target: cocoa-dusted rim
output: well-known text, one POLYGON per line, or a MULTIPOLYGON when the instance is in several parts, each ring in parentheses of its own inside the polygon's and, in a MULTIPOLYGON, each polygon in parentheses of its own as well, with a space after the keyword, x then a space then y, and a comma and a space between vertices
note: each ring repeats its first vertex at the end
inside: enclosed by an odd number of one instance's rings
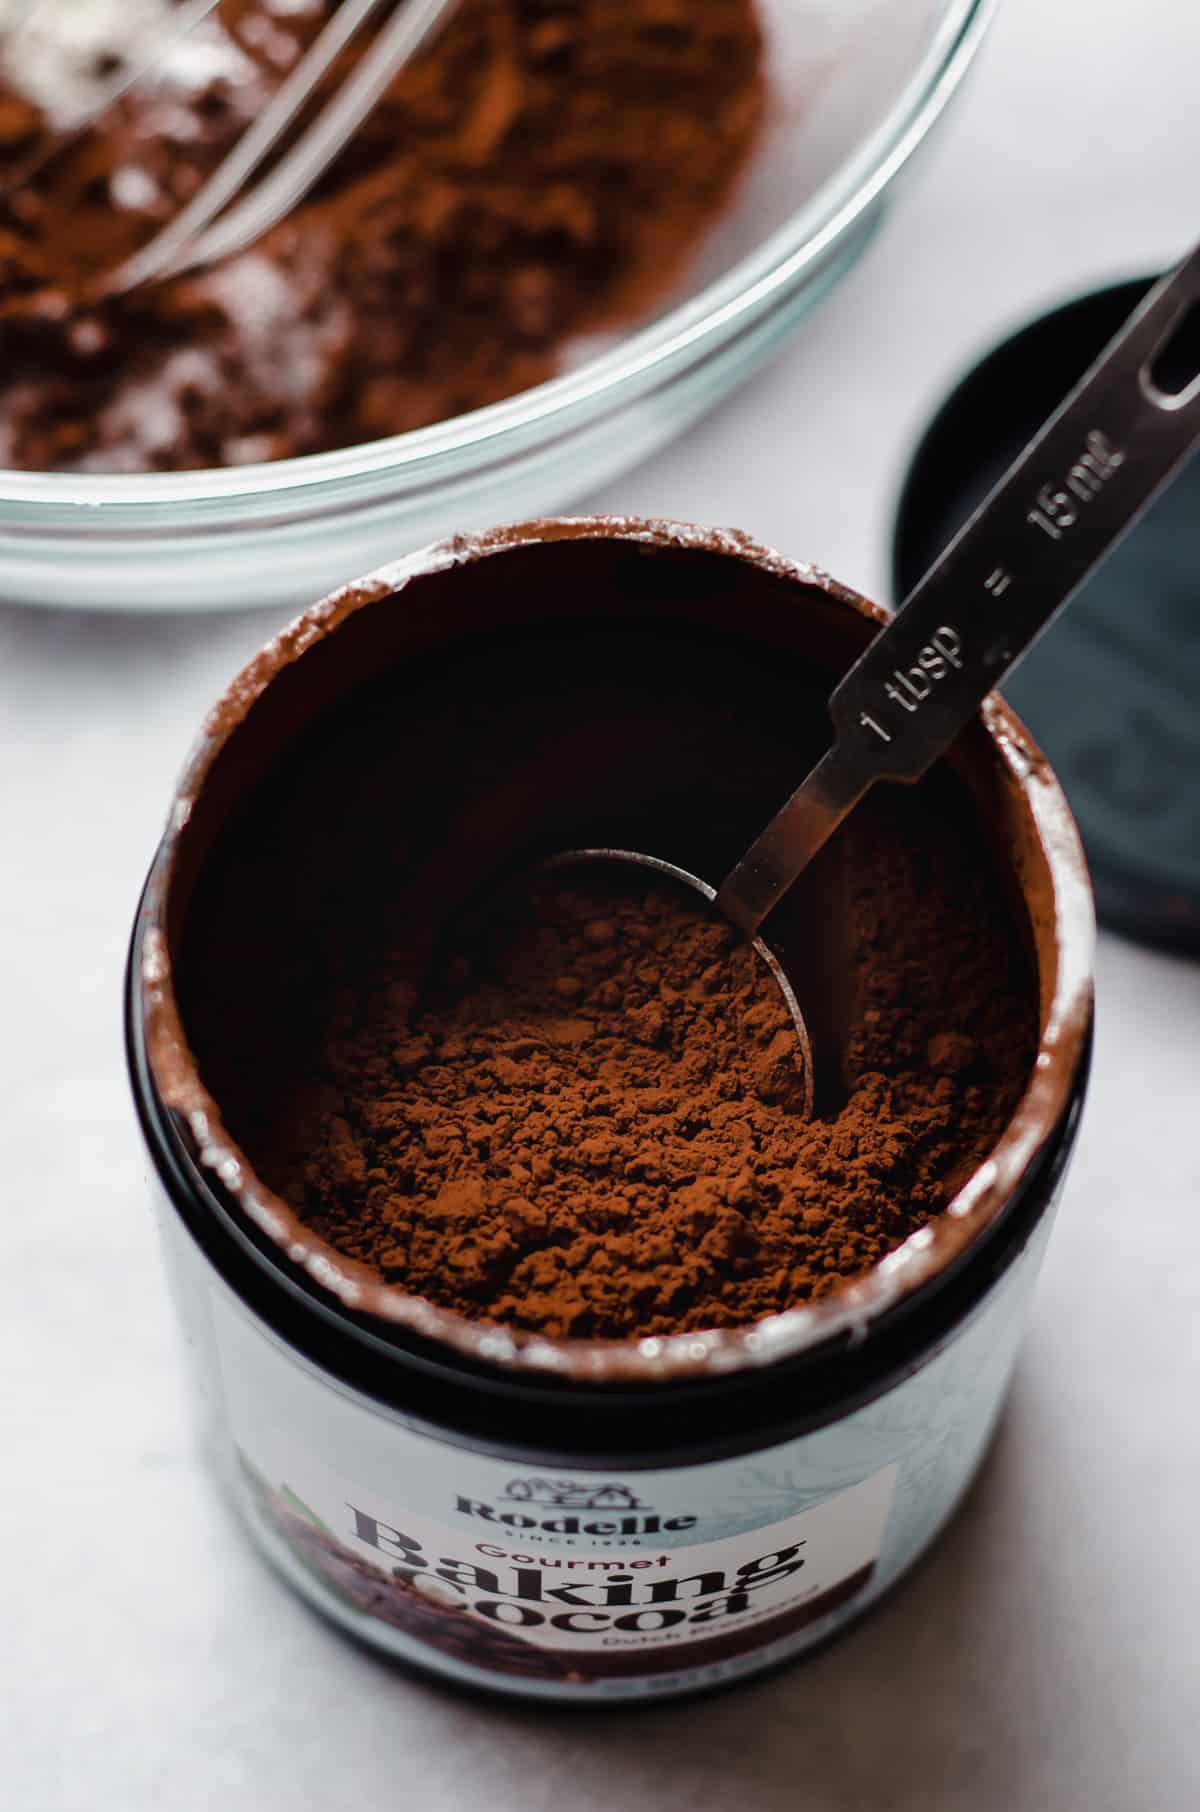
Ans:
POLYGON ((803 1304, 738 1327, 619 1339, 560 1338, 472 1319, 380 1280, 368 1267, 343 1255, 305 1226, 293 1208, 263 1183, 222 1122, 220 1109, 202 1083, 181 1024, 166 933, 166 912, 180 838, 220 750, 276 675, 357 611, 431 574, 537 544, 570 539, 611 539, 722 554, 813 589, 878 622, 889 613, 812 565, 797 563, 737 532, 631 516, 542 520, 446 539, 338 589, 296 619, 243 669, 210 712, 181 777, 143 901, 137 959, 149 1068, 162 1105, 182 1118, 195 1160, 288 1259, 344 1305, 494 1367, 592 1383, 657 1382, 757 1368, 849 1333, 861 1337, 879 1316, 941 1273, 991 1224, 1016 1189, 1067 1106, 1091 1016, 1094 921, 1085 858, 1067 802, 1047 762, 1025 727, 996 694, 980 713, 1008 783, 1022 803, 1050 879, 1029 906, 1054 942, 1055 975, 1030 1080, 999 1142, 944 1210, 866 1273, 818 1302, 803 1304))

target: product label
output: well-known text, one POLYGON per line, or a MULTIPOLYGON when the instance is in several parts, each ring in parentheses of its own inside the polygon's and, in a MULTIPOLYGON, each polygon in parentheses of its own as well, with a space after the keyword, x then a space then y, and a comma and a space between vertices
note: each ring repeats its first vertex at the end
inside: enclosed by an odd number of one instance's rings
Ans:
POLYGON ((756 1459, 626 1473, 530 1469, 414 1432, 306 1371, 221 1298, 214 1298, 214 1318, 229 1425, 242 1484, 260 1529, 282 1560, 319 1580, 345 1610, 386 1624, 399 1654, 433 1649, 454 1672, 477 1670, 576 1688, 721 1666, 802 1629, 853 1600, 869 1583, 879 1557, 898 1470, 891 1463, 814 1497, 810 1482, 778 1470, 768 1476, 756 1459))

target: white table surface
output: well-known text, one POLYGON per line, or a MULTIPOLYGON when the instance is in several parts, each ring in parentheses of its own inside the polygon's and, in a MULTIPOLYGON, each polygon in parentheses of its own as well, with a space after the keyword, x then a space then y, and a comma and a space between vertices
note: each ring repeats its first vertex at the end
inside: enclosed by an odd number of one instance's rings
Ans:
MULTIPOLYGON (((204 706, 275 624, 260 614, 183 621, 0 612, 0 1126, 3 1215, 0 1321, 6 1403, 0 1500, 0 1802, 24 1812, 268 1812, 351 1806, 455 1812, 769 1812, 812 1807, 858 1812, 1184 1812, 1200 1803, 1200 1572, 1195 1539, 1200 1488, 1200 1174, 1196 1138, 1200 1052, 1200 968, 1106 937, 1100 946, 1098 1043, 1091 1104, 1008 1413, 982 1477, 932 1559, 873 1618, 807 1664, 713 1700, 628 1714, 565 1714, 465 1702, 357 1653, 305 1609, 249 1553, 196 1466, 119 1047, 119 980, 129 921, 171 780, 204 706)), ((907 448, 949 379, 1004 326, 1082 285, 1166 263, 1200 230, 1200 9, 1193 0, 1008 0, 974 78, 889 230, 795 348, 688 440, 586 503, 735 523, 868 589, 883 590, 889 513, 907 448)))

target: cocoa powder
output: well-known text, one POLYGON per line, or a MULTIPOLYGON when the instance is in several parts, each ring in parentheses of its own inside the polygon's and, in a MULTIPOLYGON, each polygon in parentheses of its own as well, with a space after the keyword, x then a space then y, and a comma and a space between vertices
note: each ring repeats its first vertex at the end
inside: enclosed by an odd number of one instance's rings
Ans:
MULTIPOLYGON (((684 896, 647 887, 634 871, 550 870, 525 883, 538 849, 584 844, 647 848, 715 880, 819 750, 826 720, 821 683, 734 638, 605 620, 464 641, 374 681, 316 727, 232 817, 202 869, 188 909, 179 965, 180 1009, 201 1076, 252 1167, 328 1243, 394 1284, 475 1317, 558 1335, 612 1337, 734 1325, 837 1291, 941 1210, 992 1149, 1028 1080, 1037 1039, 1037 988, 1019 917, 965 788, 940 766, 915 787, 878 787, 771 921, 817 1039, 818 1112, 808 1121, 799 1109, 785 1008, 764 968, 684 896)), ((597 584, 666 586, 672 569, 636 554, 596 553, 597 584)), ((507 557, 510 586, 561 585, 554 552, 507 557)), ((714 582, 700 561, 690 583, 714 582)))
POLYGON ((1007 1099, 992 1100, 964 1144, 960 1118, 979 1116, 987 1059, 974 1036, 899 1026, 888 1069, 864 1071, 833 1121, 806 1124, 793 1025, 767 967, 701 904, 631 871, 579 869, 538 875, 460 948, 425 1002, 403 985, 371 1001, 364 1022, 331 1050, 327 1081, 342 1105, 314 1126, 311 1147, 281 1181, 314 1230, 388 1279, 468 1313, 553 1334, 606 1335, 735 1324, 824 1294, 874 1263, 946 1200, 946 1187, 999 1131, 1007 1099))
MULTIPOLYGON (((35 469, 129 471, 233 464, 330 449, 429 424, 502 398, 553 375, 568 338, 629 321, 662 295, 723 207, 756 142, 764 113, 763 42, 752 0, 463 0, 434 41, 405 68, 315 190, 258 244, 219 265, 99 301, 95 284, 172 218, 245 130, 332 11, 326 0, 300 8, 227 0, 170 59, 0 199, 0 462, 35 469)), ((0 155, 12 170, 47 144, 46 119, 4 73, 0 42, 0 155)), ((345 78, 352 53, 344 54, 329 80, 345 78)))

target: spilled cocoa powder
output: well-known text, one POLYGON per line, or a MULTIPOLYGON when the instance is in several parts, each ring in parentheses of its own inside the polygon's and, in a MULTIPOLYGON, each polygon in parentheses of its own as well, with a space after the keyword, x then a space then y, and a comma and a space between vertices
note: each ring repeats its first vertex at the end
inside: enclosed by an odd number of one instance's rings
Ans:
MULTIPOLYGON (((996 1144, 1029 1078, 1037 1040, 1037 983, 1020 916, 966 787, 941 765, 915 786, 874 788, 771 922, 817 1041, 818 1114, 804 1119, 790 1066, 790 1020, 767 971, 694 905, 631 870, 535 870, 538 852, 575 845, 648 848, 700 875, 722 875, 822 746, 828 682, 729 635, 618 622, 611 618, 458 640, 361 686, 244 796, 200 867, 180 934, 178 1000, 200 1075, 249 1163, 316 1234, 392 1283, 473 1317, 555 1335, 618 1337, 740 1324, 838 1290, 939 1212, 996 1144), (832 969, 848 981, 834 1013, 823 1011, 821 976, 832 969)), ((586 588, 587 561, 545 548, 505 557, 508 585, 586 588)), ((675 568, 641 555, 594 551, 595 585, 664 587, 675 568)), ((723 583, 725 568, 683 567, 688 584, 723 583)))

